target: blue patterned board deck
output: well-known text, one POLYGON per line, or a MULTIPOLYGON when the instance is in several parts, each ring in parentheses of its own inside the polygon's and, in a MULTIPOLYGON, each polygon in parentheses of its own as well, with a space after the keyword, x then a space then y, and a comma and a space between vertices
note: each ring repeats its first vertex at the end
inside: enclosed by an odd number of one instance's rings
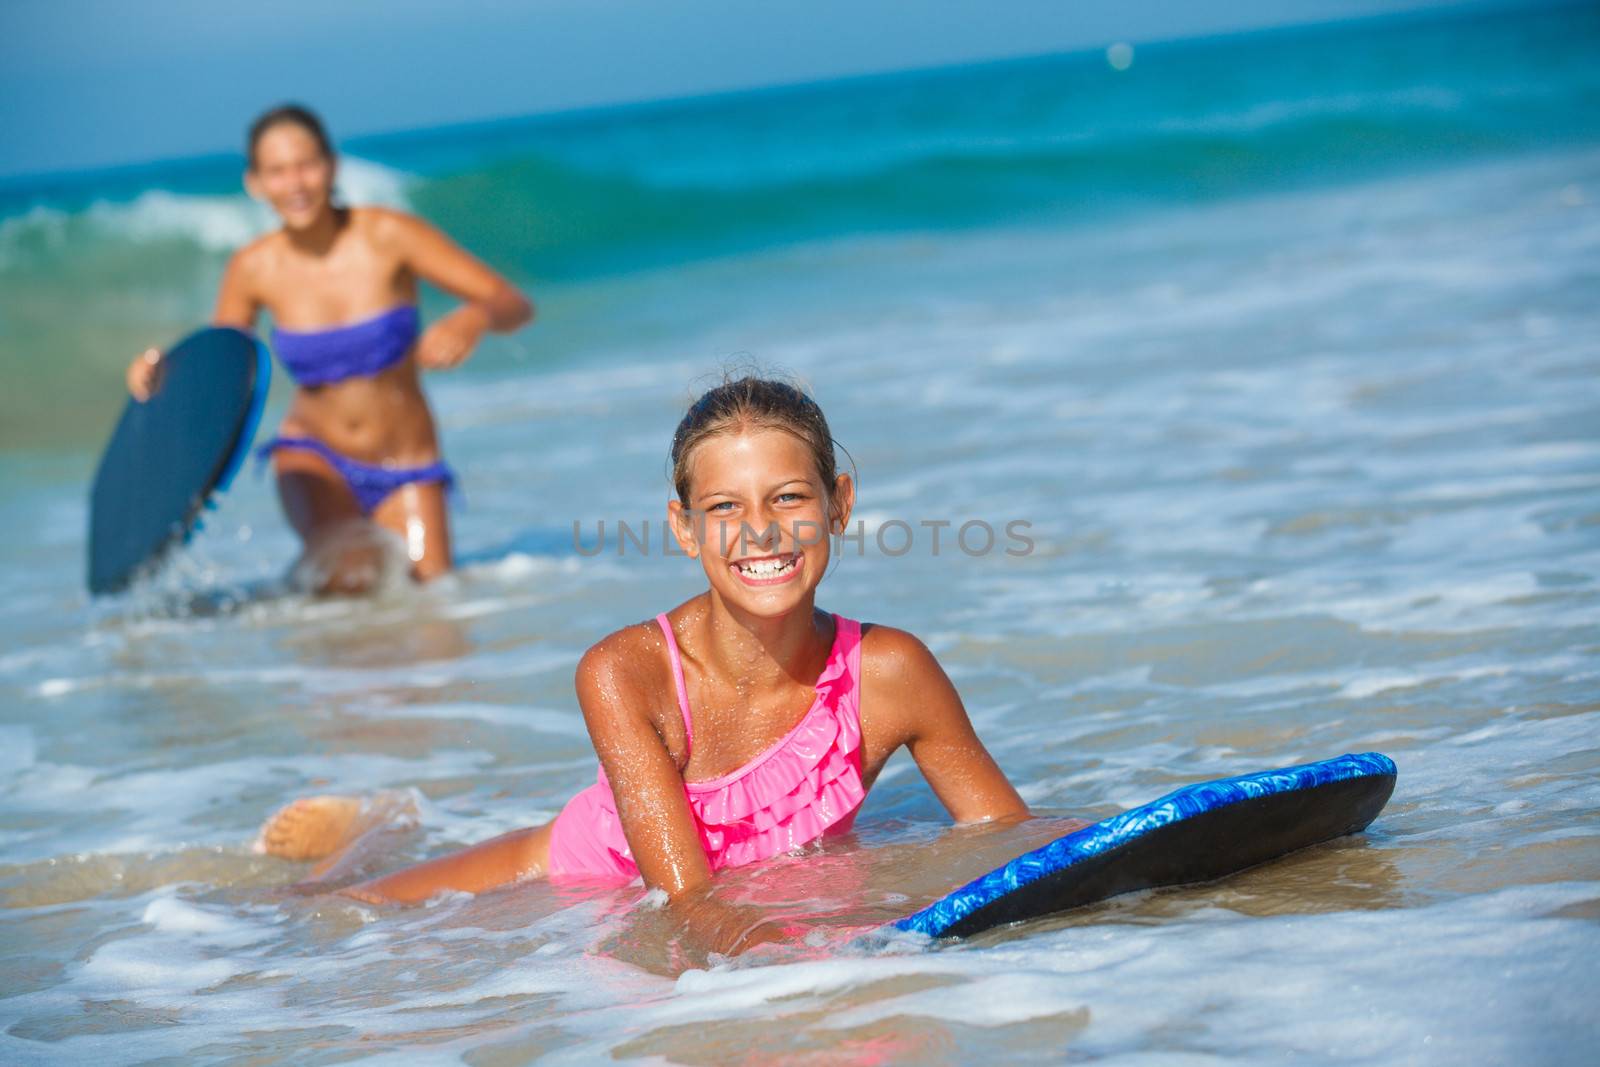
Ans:
POLYGON ((213 494, 226 490, 248 452, 269 390, 270 362, 265 348, 255 336, 236 329, 216 327, 199 330, 168 350, 164 356, 162 380, 156 393, 143 403, 130 398, 100 460, 90 498, 87 580, 91 593, 116 593, 156 565, 170 548, 191 536, 213 494))
POLYGON ((1319 762, 1195 784, 1082 829, 1017 858, 893 925, 935 937, 966 937, 991 928, 1060 912, 1130 891, 1213 880, 1302 848, 1364 829, 1382 809, 1394 789, 1396 765, 1381 753, 1349 754, 1319 762))

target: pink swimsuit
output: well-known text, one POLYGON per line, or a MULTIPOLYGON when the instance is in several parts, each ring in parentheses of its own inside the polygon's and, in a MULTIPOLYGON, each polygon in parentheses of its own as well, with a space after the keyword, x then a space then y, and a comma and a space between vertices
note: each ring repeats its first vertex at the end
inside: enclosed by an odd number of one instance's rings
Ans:
MULTIPOLYGON (((816 696, 812 707, 789 733, 742 768, 714 780, 684 783, 703 849, 713 870, 755 862, 792 850, 826 834, 847 832, 865 795, 860 773, 860 623, 835 615, 835 637, 827 662, 815 685, 816 696)), ((617 814, 614 796, 602 766, 595 784, 578 793, 563 809, 551 827, 549 876, 627 882, 639 876, 617 814)), ((693 746, 693 730, 680 656, 669 620, 664 613, 656 618, 665 636, 688 743, 693 746)))

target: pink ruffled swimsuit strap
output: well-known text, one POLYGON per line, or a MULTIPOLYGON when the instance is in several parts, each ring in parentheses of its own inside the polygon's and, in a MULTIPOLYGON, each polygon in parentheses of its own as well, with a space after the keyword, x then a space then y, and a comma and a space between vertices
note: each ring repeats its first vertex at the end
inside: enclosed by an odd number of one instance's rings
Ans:
MULTIPOLYGON (((849 828, 866 792, 860 773, 860 623, 835 615, 835 635, 829 657, 816 683, 813 705, 790 732, 740 769, 714 780, 683 783, 701 844, 713 870, 763 860, 849 828)), ((550 869, 553 878, 584 877, 624 883, 639 875, 616 809, 615 798, 602 766, 593 785, 573 798, 551 826, 550 869)), ((656 617, 665 637, 686 733, 692 741, 692 721, 679 649, 666 614, 656 617)))
MULTIPOLYGON (((835 615, 835 636, 826 665, 816 683, 816 696, 810 709, 790 732, 740 769, 713 780, 685 782, 686 794, 698 825, 701 842, 714 869, 757 861, 789 851, 831 832, 847 831, 866 793, 860 774, 860 623, 835 615)), ((666 614, 657 617, 666 637, 685 728, 692 738, 691 716, 678 648, 666 614)))
POLYGON ((656 615, 656 620, 664 634, 668 650, 676 691, 678 703, 683 720, 686 734, 686 746, 685 759, 692 748, 693 738, 692 719, 687 694, 680 653, 670 621, 666 613, 656 615))

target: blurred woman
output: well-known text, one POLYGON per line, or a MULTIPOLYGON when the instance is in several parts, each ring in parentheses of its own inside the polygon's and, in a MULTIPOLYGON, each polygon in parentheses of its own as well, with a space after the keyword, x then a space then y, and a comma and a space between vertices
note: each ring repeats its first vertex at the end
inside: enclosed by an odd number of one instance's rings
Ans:
MULTIPOLYGON (((343 207, 333 202, 337 159, 321 121, 304 107, 275 107, 249 128, 245 186, 278 214, 282 226, 234 253, 226 269, 213 315, 213 324, 253 331, 261 310, 273 317, 272 347, 297 388, 277 434, 261 451, 272 456, 281 504, 305 548, 296 571, 315 591, 353 593, 367 590, 380 578, 386 551, 371 524, 400 536, 414 578, 425 581, 451 569, 451 549, 446 497, 454 476, 441 457, 435 422, 421 388, 420 371, 456 367, 468 358, 486 331, 512 332, 532 319, 532 304, 503 278, 425 221, 403 212, 377 207, 343 207), (460 299, 460 305, 423 329, 417 306, 419 281, 425 280, 460 299)), ((162 353, 154 348, 137 356, 127 371, 128 388, 141 401, 159 387, 162 353)))

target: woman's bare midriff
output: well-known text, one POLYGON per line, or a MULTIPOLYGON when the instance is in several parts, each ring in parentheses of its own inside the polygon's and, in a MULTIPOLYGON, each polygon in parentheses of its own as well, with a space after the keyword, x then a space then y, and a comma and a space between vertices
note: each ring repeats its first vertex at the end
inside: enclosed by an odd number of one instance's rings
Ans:
POLYGON ((311 436, 351 459, 368 463, 401 466, 422 466, 440 459, 436 427, 420 386, 418 370, 412 355, 377 374, 316 386, 298 388, 279 432, 282 436, 311 436))

